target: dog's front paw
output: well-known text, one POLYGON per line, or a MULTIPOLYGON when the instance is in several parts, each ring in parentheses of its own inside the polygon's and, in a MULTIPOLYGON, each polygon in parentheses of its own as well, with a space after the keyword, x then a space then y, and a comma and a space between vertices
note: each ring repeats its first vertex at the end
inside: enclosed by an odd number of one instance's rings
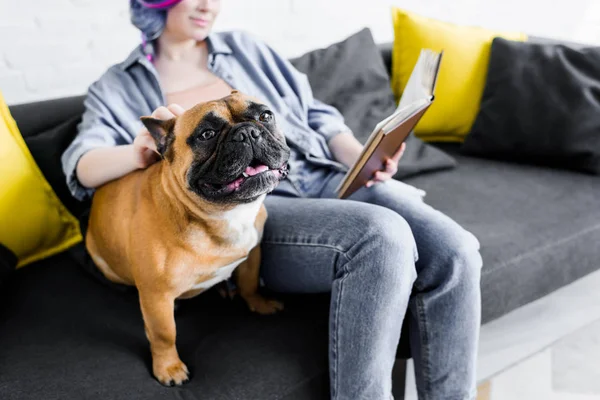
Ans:
POLYGON ((153 363, 153 371, 155 376, 162 385, 169 386, 179 386, 189 381, 189 372, 187 366, 179 359, 174 362, 162 362, 158 360, 153 363))
POLYGON ((284 309, 284 305, 280 302, 275 300, 269 300, 258 294, 253 295, 245 297, 245 300, 248 305, 249 309, 254 312, 264 315, 273 314, 284 309))

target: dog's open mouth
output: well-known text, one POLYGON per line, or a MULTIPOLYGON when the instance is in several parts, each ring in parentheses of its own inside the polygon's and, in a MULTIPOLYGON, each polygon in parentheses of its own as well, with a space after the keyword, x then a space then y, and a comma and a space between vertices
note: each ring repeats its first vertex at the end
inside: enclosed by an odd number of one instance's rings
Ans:
POLYGON ((288 167, 287 163, 283 163, 279 168, 272 169, 254 158, 251 163, 246 167, 242 174, 232 181, 227 183, 204 183, 205 186, 216 192, 230 192, 238 190, 246 181, 257 177, 261 174, 268 173, 273 173, 278 178, 282 178, 286 176, 288 172, 288 167))

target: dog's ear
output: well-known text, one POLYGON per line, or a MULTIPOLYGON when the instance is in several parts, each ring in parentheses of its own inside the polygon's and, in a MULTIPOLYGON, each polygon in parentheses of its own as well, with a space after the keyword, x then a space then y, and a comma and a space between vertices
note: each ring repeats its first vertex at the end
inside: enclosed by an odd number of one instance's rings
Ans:
POLYGON ((140 117, 141 121, 148 130, 155 141, 158 152, 164 158, 167 151, 174 140, 175 136, 174 135, 175 118, 167 120, 162 120, 151 117, 140 117))

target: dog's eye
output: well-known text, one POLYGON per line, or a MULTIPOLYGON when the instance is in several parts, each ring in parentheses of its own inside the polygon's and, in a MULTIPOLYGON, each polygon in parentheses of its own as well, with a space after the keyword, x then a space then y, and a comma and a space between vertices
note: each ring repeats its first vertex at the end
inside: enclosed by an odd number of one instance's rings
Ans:
POLYGON ((269 111, 265 111, 260 115, 259 120, 264 123, 268 123, 272 121, 273 117, 273 114, 269 111))
POLYGON ((216 135, 216 131, 212 130, 206 130, 202 132, 201 136, 203 140, 207 140, 212 138, 216 135))

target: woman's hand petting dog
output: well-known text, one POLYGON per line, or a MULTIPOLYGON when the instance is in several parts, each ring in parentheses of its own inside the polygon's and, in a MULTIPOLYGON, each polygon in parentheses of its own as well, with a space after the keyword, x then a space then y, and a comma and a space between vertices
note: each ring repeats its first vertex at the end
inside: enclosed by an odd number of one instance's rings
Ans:
MULTIPOLYGON (((148 167, 160 159, 159 154, 157 150, 155 141, 150 134, 147 128, 143 127, 134 140, 133 144, 134 150, 135 164, 138 168, 143 169, 148 167)), ((153 111, 151 116, 156 119, 167 120, 174 118, 182 114, 185 110, 180 106, 176 104, 172 104, 166 107, 162 106, 153 111)))

